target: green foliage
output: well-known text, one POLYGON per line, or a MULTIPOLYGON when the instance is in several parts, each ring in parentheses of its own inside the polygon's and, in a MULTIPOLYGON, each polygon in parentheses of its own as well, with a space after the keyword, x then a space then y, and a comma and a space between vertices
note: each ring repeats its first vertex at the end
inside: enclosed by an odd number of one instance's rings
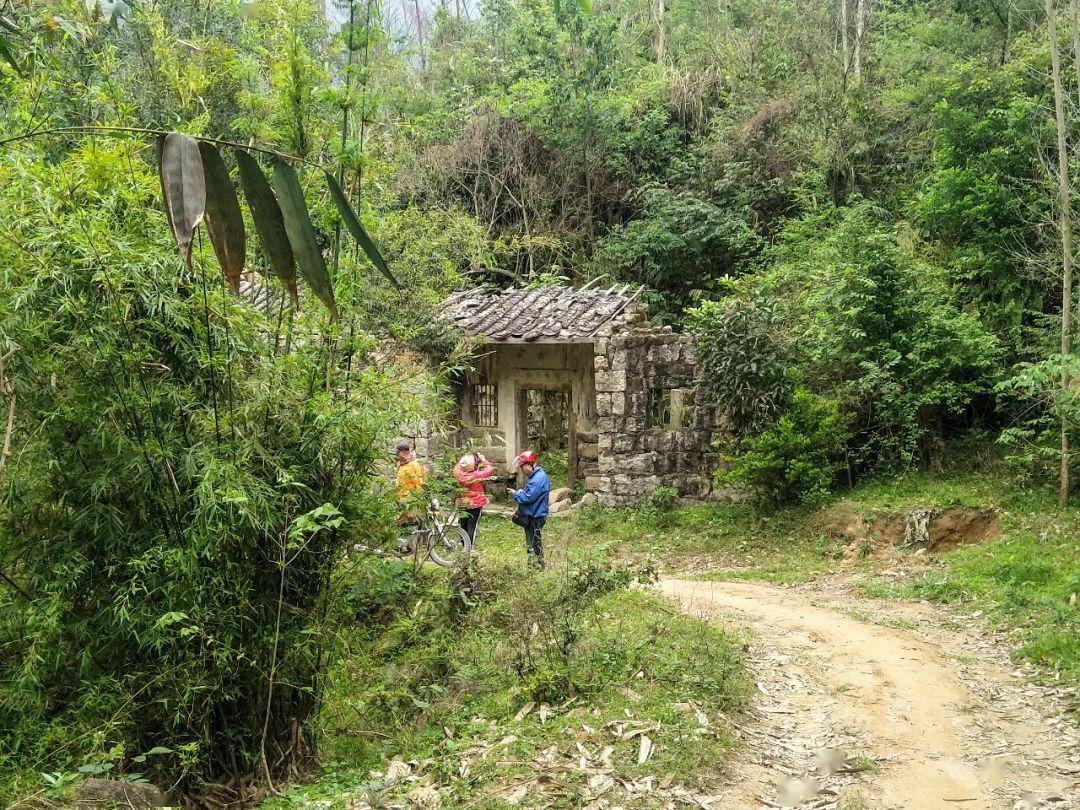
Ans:
POLYGON ((673 301, 684 306, 706 285, 711 286, 710 280, 745 270, 749 261, 760 249, 759 237, 737 210, 722 206, 691 192, 674 192, 664 187, 650 185, 640 191, 640 215, 624 225, 616 225, 597 245, 593 272, 638 280, 670 296, 673 301))
POLYGON ((1046 90, 1044 82, 1035 82, 1031 70, 1040 55, 1028 46, 1014 60, 999 68, 976 62, 948 74, 932 112, 933 144, 927 174, 913 207, 916 224, 936 240, 950 279, 958 282, 961 300, 975 308, 989 328, 1015 356, 1028 355, 1027 332, 1033 325, 1033 315, 1042 311, 1045 288, 1051 279, 1031 270, 1032 261, 1046 249, 1040 224, 1049 220, 1051 194, 1039 156, 1039 143, 1049 123, 1042 113, 1046 90))
POLYGON ((926 261, 905 242, 909 237, 884 223, 869 203, 798 220, 786 229, 776 254, 778 262, 765 281, 762 293, 782 300, 781 313, 792 345, 797 347, 799 375, 810 390, 838 399, 844 412, 852 414, 849 450, 855 472, 904 468, 919 460, 920 444, 932 431, 940 430, 972 403, 973 398, 991 390, 1000 355, 997 342, 976 317, 958 308, 939 269, 926 261))
POLYGON ((780 313, 775 303, 765 296, 736 296, 723 301, 706 302, 690 313, 690 324, 698 340, 699 367, 698 381, 709 393, 720 412, 728 416, 737 435, 743 437, 758 431, 770 424, 788 406, 793 389, 791 366, 792 351, 785 343, 788 339, 783 330, 780 313))
MULTIPOLYGON (((396 418, 408 418, 409 399, 386 377, 356 360, 350 374, 329 355, 324 316, 293 316, 291 350, 282 352, 280 320, 227 292, 208 245, 196 245, 191 271, 178 260, 158 203, 154 169, 141 160, 136 143, 90 146, 50 163, 15 155, 0 165, 4 234, 0 254, 0 345, 20 347, 8 369, 19 403, 14 455, 5 469, 0 517, 0 567, 30 599, 0 617, 0 755, 7 761, 61 774, 110 759, 110 774, 147 773, 189 789, 227 773, 250 774, 265 765, 274 774, 286 773, 313 752, 305 721, 316 710, 325 641, 322 625, 328 579, 343 550, 359 538, 374 544, 392 522, 370 490, 376 447, 394 434, 396 418), (172 750, 143 761, 138 756, 162 746, 172 750)), ((369 338, 357 332, 342 347, 363 357, 369 338)))
POLYGON ((1040 362, 1016 364, 1009 377, 1001 381, 995 389, 1006 403, 1016 403, 1019 415, 1014 424, 1001 432, 998 442, 1007 449, 1006 459, 1021 476, 1027 479, 1055 474, 1061 459, 1060 434, 1063 425, 1073 431, 1080 425, 1080 393, 1074 386, 1062 387, 1062 379, 1074 380, 1080 378, 1080 359, 1073 355, 1059 355, 1051 356, 1040 362))
POLYGON ((789 409, 771 425, 743 442, 737 454, 724 456, 729 469, 718 473, 718 481, 752 490, 766 503, 781 505, 822 499, 831 489, 839 474, 845 467, 844 452, 849 433, 850 418, 842 414, 836 401, 820 397, 800 388, 795 391, 789 409))
POLYGON ((646 499, 639 512, 646 521, 657 527, 663 527, 669 525, 678 500, 678 489, 670 486, 661 486, 653 490, 646 499))
POLYGON ((524 694, 536 701, 557 702, 603 682, 599 680, 587 680, 577 675, 579 663, 579 644, 584 631, 587 612, 596 600, 608 593, 627 588, 633 581, 648 582, 652 576, 650 571, 633 572, 615 567, 596 556, 572 567, 566 576, 535 578, 498 596, 485 612, 484 621, 490 632, 506 637, 507 643, 503 651, 504 664, 516 675, 524 694))

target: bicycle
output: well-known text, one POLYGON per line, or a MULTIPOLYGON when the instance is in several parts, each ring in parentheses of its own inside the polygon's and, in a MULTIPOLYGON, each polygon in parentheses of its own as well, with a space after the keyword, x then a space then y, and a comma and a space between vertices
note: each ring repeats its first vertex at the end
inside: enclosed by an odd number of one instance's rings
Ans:
POLYGON ((430 559, 441 567, 450 568, 458 567, 467 560, 473 549, 474 543, 473 539, 456 521, 454 513, 443 516, 440 503, 436 498, 431 498, 428 502, 425 514, 408 537, 406 553, 414 553, 430 559))

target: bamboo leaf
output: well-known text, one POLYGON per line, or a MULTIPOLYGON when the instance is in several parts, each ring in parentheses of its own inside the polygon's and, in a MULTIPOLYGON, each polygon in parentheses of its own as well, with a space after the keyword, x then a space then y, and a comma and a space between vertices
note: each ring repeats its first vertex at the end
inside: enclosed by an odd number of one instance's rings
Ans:
POLYGON ((235 149, 235 156, 239 170, 241 185, 251 211, 257 233, 271 271, 284 285, 295 305, 299 307, 294 254, 286 233, 282 211, 270 186, 257 161, 247 151, 235 149))
POLYGON ((233 291, 238 293, 241 274, 244 267, 246 243, 243 216, 229 172, 216 146, 207 142, 199 142, 206 185, 206 223, 209 236, 219 263, 233 291))
POLYGON ((194 232, 205 215, 206 201, 205 179, 198 143, 189 136, 174 132, 163 137, 159 142, 159 171, 165 208, 173 235, 185 263, 190 269, 194 232))
POLYGON ((297 261, 301 273, 316 294, 328 308, 333 318, 337 318, 338 312, 330 279, 322 253, 318 245, 301 186, 293 167, 283 160, 275 158, 271 183, 277 194, 284 220, 285 230, 297 261))
POLYGON ((0 34, 0 59, 3 59, 17 74, 21 74, 21 70, 17 60, 12 49, 11 40, 0 34))
POLYGON ((11 40, 5 36, 0 35, 0 58, 10 66, 16 73, 21 75, 21 70, 13 50, 11 40))
POLYGON ((561 5, 560 0, 552 0, 553 11, 556 18, 560 17, 561 11, 561 5))
POLYGON ((326 172, 326 180, 332 196, 346 227, 380 273, 384 275, 397 290, 401 288, 374 242, 364 228, 336 179, 332 174, 326 172))
POLYGON ((592 0, 580 0, 580 7, 583 12, 587 15, 592 15, 593 5, 592 0))

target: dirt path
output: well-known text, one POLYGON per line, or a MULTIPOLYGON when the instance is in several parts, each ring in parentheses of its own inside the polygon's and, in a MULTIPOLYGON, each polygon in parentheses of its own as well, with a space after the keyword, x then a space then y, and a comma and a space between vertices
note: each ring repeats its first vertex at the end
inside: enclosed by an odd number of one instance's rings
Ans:
POLYGON ((762 584, 665 579, 660 587, 686 610, 716 620, 730 614, 752 627, 751 661, 758 687, 757 720, 737 727, 747 744, 740 761, 735 762, 724 808, 793 806, 825 808, 897 808, 981 810, 985 808, 1080 808, 1080 746, 1064 712, 1063 690, 1034 686, 1014 674, 1000 646, 957 624, 949 615, 930 606, 863 601, 842 590, 789 589, 762 584))

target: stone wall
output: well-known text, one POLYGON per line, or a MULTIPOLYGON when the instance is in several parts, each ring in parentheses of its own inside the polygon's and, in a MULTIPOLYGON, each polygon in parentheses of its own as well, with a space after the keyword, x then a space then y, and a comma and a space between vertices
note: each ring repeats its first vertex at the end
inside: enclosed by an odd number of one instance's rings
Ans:
POLYGON ((594 342, 598 467, 596 475, 585 480, 588 490, 597 492, 603 505, 619 507, 638 507, 657 487, 672 486, 685 501, 703 500, 710 495, 717 458, 711 443, 718 427, 714 409, 695 387, 697 368, 697 350, 692 338, 649 324, 642 313, 634 311, 612 325, 594 342), (672 401, 680 417, 671 419, 672 401))

